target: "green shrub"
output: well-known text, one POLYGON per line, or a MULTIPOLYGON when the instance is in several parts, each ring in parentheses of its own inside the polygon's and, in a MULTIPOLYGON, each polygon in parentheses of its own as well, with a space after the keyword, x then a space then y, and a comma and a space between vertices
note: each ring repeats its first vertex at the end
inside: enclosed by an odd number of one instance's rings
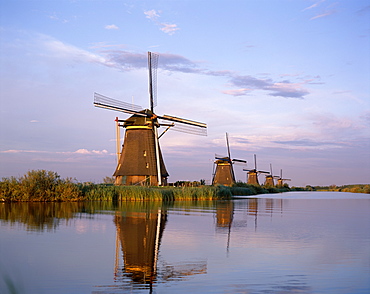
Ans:
POLYGON ((0 198, 6 201, 55 201, 76 200, 80 200, 81 194, 77 186, 73 183, 71 179, 61 179, 57 173, 51 171, 41 170, 30 170, 23 176, 18 179, 14 177, 8 178, 4 178, 0 184, 0 198))

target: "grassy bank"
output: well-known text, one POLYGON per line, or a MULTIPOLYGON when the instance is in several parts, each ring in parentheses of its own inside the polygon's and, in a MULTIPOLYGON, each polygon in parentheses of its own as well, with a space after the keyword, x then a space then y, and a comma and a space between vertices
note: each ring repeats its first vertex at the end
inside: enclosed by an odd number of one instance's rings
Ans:
POLYGON ((305 190, 301 188, 295 188, 291 189, 287 186, 278 188, 274 187, 267 187, 248 185, 241 182, 236 183, 233 187, 217 186, 183 187, 154 187, 132 186, 116 186, 108 184, 91 184, 76 183, 71 178, 62 179, 57 173, 43 170, 32 170, 23 176, 18 178, 13 177, 9 178, 3 178, 0 184, 0 201, 34 201, 45 202, 78 201, 102 201, 106 200, 115 201, 188 201, 230 199, 234 196, 241 196, 285 192, 293 190, 305 190))
MULTIPOLYGON (((17 178, 13 177, 9 178, 3 178, 0 184, 0 201, 42 201, 46 202, 65 201, 89 201, 94 200, 101 201, 105 200, 120 201, 167 201, 190 200, 204 200, 227 199, 232 197, 232 189, 221 186, 215 187, 209 186, 176 188, 178 187, 153 187, 131 186, 116 186, 105 184, 88 184, 76 183, 71 179, 62 179, 57 173, 43 170, 33 170, 21 177, 17 178)), ((251 193, 248 189, 246 192, 251 193)))
POLYGON ((338 186, 334 185, 328 186, 317 186, 313 187, 315 191, 331 191, 344 192, 359 193, 363 193, 370 194, 370 185, 366 184, 357 184, 355 185, 348 185, 338 186))

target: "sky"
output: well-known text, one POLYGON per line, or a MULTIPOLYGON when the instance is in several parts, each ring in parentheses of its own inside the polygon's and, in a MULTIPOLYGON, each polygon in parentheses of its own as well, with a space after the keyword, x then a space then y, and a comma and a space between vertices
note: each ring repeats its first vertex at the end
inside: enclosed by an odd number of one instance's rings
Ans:
MULTIPOLYGON (((149 1, 31 0, 0 0, 0 178, 24 175, 29 170, 45 169, 56 172, 63 178, 73 178, 80 182, 102 182, 103 178, 112 175, 116 167, 115 118, 128 119, 128 114, 93 107, 94 92, 119 100, 149 108, 147 51, 158 53, 157 92, 158 104, 154 111, 159 115, 165 114, 207 123, 207 137, 169 131, 159 140, 170 181, 204 179, 211 183, 215 154, 227 155, 225 134, 228 132, 232 158, 248 160, 246 166, 234 166, 237 180, 246 182, 246 172, 242 169, 254 168, 253 155, 257 155, 257 169, 267 171, 272 167, 275 176, 282 171, 290 186, 365 184, 370 182, 370 0, 212 0, 153 0, 149 1)), ((265 182, 262 174, 259 182, 265 182)))

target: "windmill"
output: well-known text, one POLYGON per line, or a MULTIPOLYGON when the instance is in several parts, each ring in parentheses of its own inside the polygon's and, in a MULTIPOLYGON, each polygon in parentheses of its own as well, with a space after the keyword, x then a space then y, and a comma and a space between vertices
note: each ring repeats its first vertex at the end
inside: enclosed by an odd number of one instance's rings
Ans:
POLYGON ((280 171, 280 177, 278 177, 277 182, 277 186, 282 187, 284 185, 284 181, 291 181, 291 179, 284 179, 282 173, 282 168, 280 171))
POLYGON ((264 185, 266 186, 273 187, 275 186, 274 182, 274 178, 280 178, 277 176, 273 176, 272 164, 270 164, 270 174, 266 175, 265 177, 265 181, 264 185))
POLYGON ((254 162, 255 168, 253 169, 247 170, 249 169, 243 169, 243 171, 248 171, 247 175, 248 179, 247 180, 247 184, 255 185, 259 185, 258 176, 258 175, 262 173, 269 174, 269 172, 265 171, 261 171, 257 170, 257 167, 256 154, 254 154, 254 162))
POLYGON ((235 176, 233 166, 234 163, 239 163, 244 164, 248 161, 237 159, 231 159, 229 142, 228 137, 228 133, 226 133, 226 140, 227 146, 228 156, 221 156, 216 154, 215 157, 216 161, 214 162, 215 166, 215 171, 214 169, 213 176, 212 185, 219 184, 227 186, 233 186, 231 185, 235 183, 235 176))
POLYGON ((94 92, 94 106, 126 113, 131 115, 127 120, 120 120, 116 117, 117 153, 117 166, 114 175, 116 185, 146 185, 161 186, 167 184, 167 178, 169 175, 166 169, 159 144, 159 139, 170 127, 177 131, 206 136, 207 124, 177 117, 168 115, 159 116, 154 113, 154 108, 157 103, 156 95, 158 55, 148 51, 149 87, 149 105, 150 109, 144 109, 140 106, 124 102, 107 97, 94 92), (120 141, 119 128, 123 126, 126 130, 121 151, 120 150, 120 141), (167 127, 161 135, 158 135, 158 129, 161 125, 167 127))

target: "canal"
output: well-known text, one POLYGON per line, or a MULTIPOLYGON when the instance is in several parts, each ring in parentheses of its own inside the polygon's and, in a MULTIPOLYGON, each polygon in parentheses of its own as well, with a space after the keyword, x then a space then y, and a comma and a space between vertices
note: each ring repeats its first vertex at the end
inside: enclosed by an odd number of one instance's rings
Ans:
POLYGON ((219 293, 370 293, 370 195, 336 192, 289 192, 240 198, 228 201, 180 202, 166 204, 150 202, 142 203, 115 203, 109 202, 75 203, 0 203, 0 293, 219 293))

